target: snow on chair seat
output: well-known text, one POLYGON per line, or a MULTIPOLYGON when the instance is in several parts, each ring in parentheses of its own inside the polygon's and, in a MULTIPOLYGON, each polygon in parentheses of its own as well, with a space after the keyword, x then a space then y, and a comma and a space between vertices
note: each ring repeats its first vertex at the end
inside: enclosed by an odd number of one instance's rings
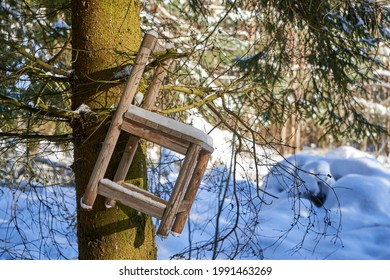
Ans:
POLYGON ((213 140, 209 135, 198 129, 189 125, 177 121, 133 105, 132 104, 124 116, 124 122, 122 125, 122 129, 126 131, 127 130, 132 134, 170 149, 181 154, 185 154, 190 143, 197 144, 204 150, 211 153, 213 152, 213 140))

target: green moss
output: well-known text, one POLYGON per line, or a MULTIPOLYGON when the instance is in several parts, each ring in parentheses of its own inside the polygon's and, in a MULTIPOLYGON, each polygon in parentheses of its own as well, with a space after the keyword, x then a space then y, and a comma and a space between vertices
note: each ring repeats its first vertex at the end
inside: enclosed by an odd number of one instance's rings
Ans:
MULTIPOLYGON (((120 0, 105 0, 93 1, 73 0, 72 5, 72 19, 73 67, 75 71, 72 106, 75 108, 84 103, 94 110, 99 110, 117 104, 123 89, 118 87, 114 87, 107 90, 103 83, 112 77, 112 72, 106 71, 124 63, 125 56, 118 54, 137 50, 141 40, 139 17, 140 3, 136 1, 120 0)), ((154 241, 154 229, 151 218, 123 205, 118 205, 112 209, 107 210, 104 205, 104 198, 98 196, 92 211, 81 210, 78 204, 78 233, 79 259, 156 259, 156 249, 154 241)), ((90 177, 110 123, 107 118, 86 114, 84 120, 73 124, 75 157, 74 167, 77 190, 77 201, 80 201, 90 177)), ((140 187, 147 188, 145 155, 141 147, 136 154, 127 178, 140 187)), ((114 153, 105 177, 112 178, 115 172, 128 136, 122 135, 118 147, 114 153)))
POLYGON ((122 205, 109 210, 97 212, 93 218, 94 223, 87 227, 88 231, 84 233, 88 238, 88 243, 84 244, 85 248, 83 259, 149 259, 150 256, 156 257, 156 250, 153 238, 153 226, 150 217, 140 214, 136 211, 122 205))
POLYGON ((85 103, 92 108, 108 107, 112 104, 116 104, 121 93, 120 89, 114 88, 107 92, 99 92, 99 86, 95 83, 103 83, 111 79, 113 73, 104 70, 117 67, 125 63, 125 57, 117 54, 122 53, 131 53, 137 50, 141 41, 141 37, 139 13, 140 7, 137 1, 111 0, 85 1, 77 0, 72 2, 72 40, 74 49, 73 54, 73 67, 75 70, 75 76, 77 84, 81 91, 80 95, 75 88, 74 105, 77 108, 80 104, 85 103), (88 91, 89 87, 93 91, 88 91))

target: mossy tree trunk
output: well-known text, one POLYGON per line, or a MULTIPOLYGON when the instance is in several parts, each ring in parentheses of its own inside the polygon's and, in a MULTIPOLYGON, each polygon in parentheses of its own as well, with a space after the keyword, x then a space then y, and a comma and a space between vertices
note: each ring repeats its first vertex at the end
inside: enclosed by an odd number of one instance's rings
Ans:
MULTIPOLYGON (((84 103, 94 112, 110 107, 118 103, 122 91, 122 87, 111 87, 108 91, 104 85, 112 78, 114 72, 109 70, 128 62, 123 54, 137 51, 141 40, 140 24, 139 20, 140 2, 125 0, 72 0, 72 37, 74 77, 72 106, 74 110, 84 103)), ((150 218, 122 205, 107 210, 104 205, 104 197, 98 197, 91 212, 81 209, 79 203, 89 180, 110 122, 110 117, 97 117, 102 114, 85 113, 83 120, 73 124, 74 136, 74 168, 77 192, 78 208, 78 235, 79 259, 156 259, 156 250, 154 242, 154 229, 150 218)), ((138 181, 145 189, 147 185, 146 174, 145 156, 141 148, 137 153, 127 178, 138 181)), ((121 153, 120 147, 114 154, 105 177, 112 178, 116 170, 116 166, 119 161, 121 153)), ((127 138, 120 141, 125 143, 127 138)), ((128 137, 124 134, 122 138, 128 137)))

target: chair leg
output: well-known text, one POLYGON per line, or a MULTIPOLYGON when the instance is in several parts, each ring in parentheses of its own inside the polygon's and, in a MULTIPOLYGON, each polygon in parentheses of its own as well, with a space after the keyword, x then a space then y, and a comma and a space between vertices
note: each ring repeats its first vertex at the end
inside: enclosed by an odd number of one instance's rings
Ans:
MULTIPOLYGON (((125 180, 127 174, 135 154, 138 147, 139 142, 140 138, 135 136, 130 136, 130 137, 128 141, 124 150, 124 152, 113 180, 115 182, 120 182, 125 180)), ((111 208, 115 206, 116 204, 115 200, 113 200, 108 198, 105 200, 105 204, 107 208, 111 208)))
POLYGON ((200 152, 201 148, 199 145, 191 144, 187 152, 182 166, 178 177, 169 200, 157 232, 157 234, 163 237, 167 237, 169 233, 181 203, 182 199, 185 189, 188 184, 192 174, 197 162, 198 156, 200 152))
POLYGON ((191 207, 193 203, 199 187, 200 185, 210 157, 210 153, 200 153, 196 167, 195 166, 194 172, 187 189, 182 202, 186 202, 188 206, 186 210, 177 214, 175 221, 172 228, 172 234, 179 236, 182 232, 190 211, 191 207))

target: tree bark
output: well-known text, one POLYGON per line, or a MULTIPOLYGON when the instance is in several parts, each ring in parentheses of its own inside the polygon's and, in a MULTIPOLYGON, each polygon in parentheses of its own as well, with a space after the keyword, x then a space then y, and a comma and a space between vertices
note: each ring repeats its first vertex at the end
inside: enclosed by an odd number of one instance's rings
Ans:
MULTIPOLYGON (((140 9, 140 1, 116 0, 102 0, 96 1, 72 0, 72 23, 73 89, 72 106, 74 110, 84 103, 94 112, 117 104, 122 93, 123 87, 105 87, 108 81, 112 79, 114 70, 109 70, 128 62, 125 54, 131 54, 138 50, 141 38, 139 13, 140 9)), ((97 114, 83 113, 81 119, 73 122, 74 150, 74 163, 73 167, 76 181, 78 225, 77 232, 80 259, 156 259, 156 249, 154 241, 154 229, 151 219, 145 215, 140 215, 137 211, 119 204, 111 209, 106 209, 104 205, 104 198, 98 195, 92 211, 86 211, 80 207, 80 200, 83 195, 99 153, 101 144, 104 140, 110 121, 109 117, 97 114)), ((141 146, 135 156, 127 178, 141 187, 147 188, 145 155, 141 146)), ((105 177, 112 179, 128 136, 121 135, 119 147, 114 153, 105 177)))

